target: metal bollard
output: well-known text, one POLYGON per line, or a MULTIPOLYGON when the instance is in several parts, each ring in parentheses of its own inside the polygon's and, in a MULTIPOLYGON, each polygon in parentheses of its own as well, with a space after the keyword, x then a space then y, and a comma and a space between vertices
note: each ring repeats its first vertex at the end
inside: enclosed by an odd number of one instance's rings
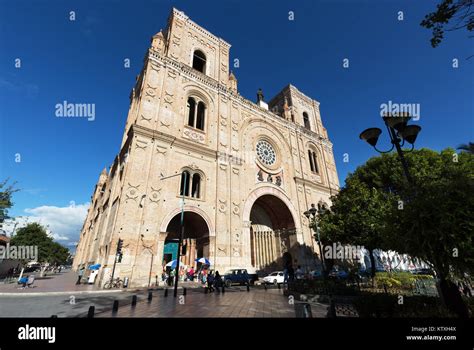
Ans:
POLYGON ((93 318, 94 316, 95 310, 95 306, 90 306, 88 312, 87 318, 93 318))
POLYGON ((277 283, 278 287, 278 289, 281 289, 281 284, 279 283, 277 283))
POLYGON ((304 318, 310 318, 314 317, 312 315, 311 307, 309 303, 305 303, 303 306, 303 312, 304 318))
POLYGON ((151 302, 153 297, 152 291, 149 291, 148 296, 148 302, 151 302))
POLYGON ((187 292, 186 288, 184 286, 183 288, 183 295, 185 296, 187 292))
POLYGON ((336 318, 337 314, 336 311, 335 302, 331 294, 329 297, 330 306, 329 307, 328 317, 331 318, 336 318))
POLYGON ((264 283, 264 289, 267 290, 267 285, 268 284, 264 283))
POLYGON ((250 292, 250 286, 251 285, 247 284, 247 292, 250 292))
POLYGON ((134 307, 136 306, 137 302, 137 296, 135 295, 132 296, 132 301, 131 306, 134 307))
POLYGON ((115 313, 118 311, 119 306, 119 302, 118 300, 114 300, 113 305, 112 312, 115 313))
POLYGON ((225 292, 225 287, 223 284, 222 289, 222 294, 226 293, 225 292))
POLYGON ((169 289, 165 288, 164 297, 168 297, 168 290, 169 289))

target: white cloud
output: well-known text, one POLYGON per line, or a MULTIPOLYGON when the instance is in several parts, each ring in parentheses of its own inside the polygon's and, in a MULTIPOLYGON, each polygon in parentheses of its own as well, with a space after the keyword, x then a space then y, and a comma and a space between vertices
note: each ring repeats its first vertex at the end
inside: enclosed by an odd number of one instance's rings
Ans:
POLYGON ((46 205, 34 208, 28 208, 23 211, 28 215, 16 217, 14 222, 5 222, 5 229, 10 235, 16 222, 16 230, 24 226, 28 223, 37 222, 41 224, 47 228, 48 232, 52 238, 72 248, 74 247, 79 238, 80 231, 86 216, 89 205, 89 203, 80 204, 76 205, 72 200, 69 205, 65 207, 49 206, 46 205))

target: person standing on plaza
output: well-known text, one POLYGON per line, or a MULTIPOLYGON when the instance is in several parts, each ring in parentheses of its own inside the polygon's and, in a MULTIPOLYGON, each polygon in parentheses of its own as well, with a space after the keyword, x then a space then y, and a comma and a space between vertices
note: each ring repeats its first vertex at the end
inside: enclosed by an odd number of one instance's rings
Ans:
POLYGON ((302 279, 304 274, 302 270, 300 265, 299 264, 295 273, 296 275, 296 279, 302 279))
POLYGON ((165 271, 164 269, 161 275, 162 282, 166 282, 167 276, 165 271))
POLYGON ((290 278, 290 271, 293 275, 294 278, 294 271, 292 265, 292 257, 290 253, 289 252, 285 252, 282 257, 284 269, 283 268, 284 275, 284 279, 283 284, 287 284, 292 281, 290 278))
POLYGON ((169 276, 168 279, 168 285, 170 286, 174 286, 174 282, 175 270, 171 269, 168 276, 169 276))
POLYGON ((214 285, 217 291, 219 291, 219 289, 222 285, 222 279, 218 271, 217 270, 214 278, 214 285))
POLYGON ((76 285, 80 285, 81 283, 82 278, 84 274, 84 271, 85 269, 83 265, 79 270, 78 273, 78 278, 76 284, 76 285))
POLYGON ((212 272, 210 272, 207 277, 207 287, 209 291, 210 292, 214 292, 214 286, 213 288, 214 282, 214 276, 212 272))
POLYGON ((193 281, 194 280, 194 276, 195 272, 192 266, 191 266, 189 270, 188 271, 188 277, 190 281, 193 281))
POLYGON ((288 267, 288 282, 289 284, 294 282, 295 278, 295 271, 292 264, 291 263, 288 267))
POLYGON ((8 281, 12 279, 13 278, 14 270, 13 268, 10 268, 7 273, 6 280, 8 280, 8 281))

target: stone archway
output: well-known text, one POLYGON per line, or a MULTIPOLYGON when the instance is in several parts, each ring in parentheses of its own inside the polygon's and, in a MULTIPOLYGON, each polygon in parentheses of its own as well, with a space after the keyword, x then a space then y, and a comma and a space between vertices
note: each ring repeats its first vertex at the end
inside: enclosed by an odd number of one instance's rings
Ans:
MULTIPOLYGON (((183 245, 186 245, 186 254, 180 258, 181 263, 190 267, 198 268, 198 264, 194 261, 198 258, 203 257, 210 259, 212 253, 211 248, 210 230, 207 219, 195 211, 184 210, 184 236, 183 245)), ((160 259, 162 266, 168 262, 177 258, 178 252, 178 241, 181 234, 181 210, 166 220, 166 228, 162 229, 159 249, 160 259)))
POLYGON ((291 212, 282 200, 275 196, 267 194, 260 197, 253 203, 250 215, 250 239, 251 265, 258 271, 268 271, 281 268, 281 260, 284 254, 293 251, 297 243, 295 225, 291 212))
POLYGON ((281 260, 282 254, 286 251, 293 251, 298 244, 303 242, 301 228, 297 213, 290 200, 282 190, 273 186, 264 185, 259 187, 250 194, 243 208, 243 235, 246 247, 246 265, 258 271, 265 271, 273 269, 281 269, 281 260))

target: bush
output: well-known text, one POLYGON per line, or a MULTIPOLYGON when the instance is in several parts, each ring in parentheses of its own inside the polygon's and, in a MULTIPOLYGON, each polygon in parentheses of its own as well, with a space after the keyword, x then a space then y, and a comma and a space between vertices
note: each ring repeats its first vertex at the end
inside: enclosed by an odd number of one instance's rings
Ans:
POLYGON ((306 294, 319 295, 355 295, 359 292, 354 286, 347 285, 345 281, 333 280, 297 280, 291 285, 291 289, 294 291, 306 294))
POLYGON ((378 288, 382 288, 384 284, 388 287, 391 288, 413 289, 415 284, 416 280, 426 280, 433 279, 433 276, 429 275, 414 275, 409 272, 378 272, 375 277, 375 281, 378 288))
POLYGON ((415 279, 420 280, 418 279, 423 280, 431 280, 435 278, 431 275, 414 275, 415 279))
POLYGON ((376 276, 375 279, 375 283, 377 288, 382 288, 385 286, 389 288, 397 287, 401 287, 402 285, 402 283, 398 280, 394 278, 386 276, 376 276))
POLYGON ((403 296, 403 303, 399 304, 399 297, 394 295, 364 292, 359 296, 354 299, 353 304, 358 312, 360 317, 370 318, 377 317, 394 317, 407 318, 412 317, 416 318, 433 317, 439 318, 444 317, 457 317, 448 311, 442 304, 440 299, 436 297, 426 296, 403 296))

